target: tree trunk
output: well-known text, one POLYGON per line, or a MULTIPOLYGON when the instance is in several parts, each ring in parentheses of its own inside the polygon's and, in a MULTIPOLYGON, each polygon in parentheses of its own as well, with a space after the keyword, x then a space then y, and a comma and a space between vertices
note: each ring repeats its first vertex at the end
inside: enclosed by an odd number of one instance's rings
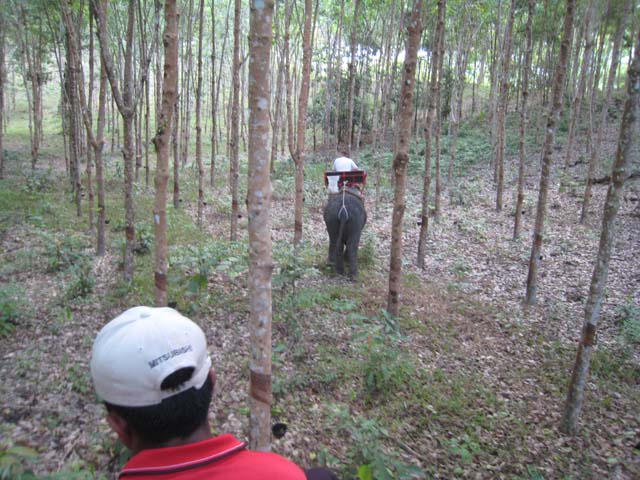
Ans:
POLYGON ((595 176, 599 161, 600 150, 607 121, 609 107, 611 100, 618 64, 620 60, 620 46, 625 28, 627 18, 633 4, 632 0, 626 0, 622 11, 619 17, 611 55, 611 63, 607 80, 605 95, 601 111, 601 116, 595 143, 592 149, 588 169, 583 199, 580 219, 580 223, 584 224, 588 216, 588 212, 592 191, 593 179, 595 176))
POLYGON ((201 124, 202 90, 203 77, 202 70, 203 69, 202 62, 204 19, 204 0, 200 0, 198 13, 199 17, 198 49, 197 68, 196 101, 196 161, 198 169, 198 200, 197 221, 199 229, 203 229, 204 203, 204 165, 202 155, 202 128, 201 124))
POLYGON ((532 26, 535 9, 536 0, 528 0, 528 12, 527 23, 525 29, 526 44, 521 79, 522 87, 520 111, 519 150, 519 156, 518 179, 513 238, 515 240, 519 238, 521 227, 522 210, 524 201, 524 172, 526 156, 525 143, 526 136, 525 136, 527 121, 527 103, 529 91, 529 75, 531 67, 532 49, 532 26))
POLYGON ((302 241, 303 222, 304 192, 305 137, 306 129, 306 118, 309 93, 310 75, 312 55, 311 36, 312 15, 312 0, 305 0, 305 16, 303 36, 303 62, 301 84, 298 105, 298 110, 296 140, 295 152, 291 152, 296 167, 295 182, 294 223, 294 236, 293 241, 295 247, 302 241))
POLYGON ((272 390, 271 385, 271 355, 272 288, 271 281, 273 268, 270 218, 271 186, 269 171, 269 147, 270 71, 270 50, 272 39, 272 15, 274 7, 273 0, 251 0, 250 26, 249 105, 250 109, 249 130, 249 171, 247 200, 250 262, 249 277, 251 327, 250 331, 251 353, 250 368, 250 446, 251 450, 270 451, 272 390))
POLYGON ((593 46, 593 37, 595 14, 594 1, 590 0, 585 13, 584 25, 583 29, 584 33, 585 44, 583 52, 583 57, 579 75, 578 86, 574 93, 571 105, 571 110, 569 130, 567 135, 566 148, 564 163, 564 168, 567 169, 570 165, 573 152, 573 144, 577 125, 580 119, 581 108, 585 92, 586 81, 591 65, 593 46))
POLYGON ((440 144, 441 138, 442 113, 441 104, 440 86, 442 82, 443 74, 443 64, 445 49, 445 28, 444 24, 446 13, 446 0, 443 2, 442 17, 442 23, 439 32, 439 61, 437 67, 437 73, 438 93, 435 98, 436 104, 436 112, 435 117, 436 121, 434 131, 435 135, 434 139, 435 161, 435 195, 434 204, 435 202, 434 217, 438 222, 441 214, 441 193, 442 189, 441 182, 441 148, 440 144))
POLYGON ((239 126, 240 72, 240 28, 241 0, 234 0, 234 37, 233 54, 232 77, 232 89, 233 95, 231 109, 231 129, 229 142, 230 150, 230 163, 229 181, 231 197, 230 241, 237 241, 237 224, 239 207, 238 202, 238 183, 239 143, 239 126))
POLYGON ((547 117, 545 138, 542 148, 542 162, 537 209, 527 281, 525 300, 525 304, 531 305, 536 303, 537 281, 537 273, 540 260, 543 239, 549 181, 555 132, 562 104, 564 81, 569 53, 569 43, 573 26, 575 4, 575 0, 566 0, 566 10, 564 21, 563 34, 558 61, 554 76, 552 100, 547 117))
POLYGON ((125 281, 133 280, 135 232, 133 196, 133 159, 134 150, 133 123, 135 108, 133 77, 133 42, 135 19, 135 0, 129 0, 127 27, 125 38, 125 46, 123 88, 121 95, 109 49, 106 28, 106 1, 91 0, 98 23, 98 31, 102 57, 103 57, 113 97, 123 120, 123 159, 124 163, 125 197, 126 244, 125 245, 123 274, 125 281))
POLYGON ((423 185, 421 219, 417 255, 417 263, 420 268, 424 269, 424 261, 426 253, 426 242, 428 233, 429 221, 429 202, 431 178, 431 157, 433 129, 433 124, 437 109, 437 103, 436 99, 439 95, 439 89, 438 74, 439 68, 441 47, 440 49, 441 32, 444 28, 444 18, 446 5, 444 0, 439 0, 437 4, 438 12, 438 18, 431 64, 430 90, 427 116, 424 129, 425 147, 425 169, 423 185))
POLYGON ((356 74, 356 42, 357 26, 360 2, 359 0, 354 0, 354 10, 350 41, 351 45, 351 53, 349 67, 349 83, 346 132, 344 144, 347 151, 347 156, 351 156, 353 129, 354 97, 356 74))
POLYGON ((187 24, 186 41, 186 65, 183 64, 182 69, 183 76, 181 101, 182 112, 181 119, 181 132, 180 136, 181 158, 181 165, 185 166, 188 162, 191 121, 191 101, 192 79, 193 47, 192 49, 193 27, 193 10, 194 0, 188 0, 188 9, 186 17, 187 24))
MULTIPOLYGON (((397 150, 393 162, 395 178, 394 204, 392 217, 391 246, 387 310, 390 315, 395 316, 399 315, 401 289, 402 245, 403 218, 405 209, 405 191, 406 171, 408 162, 411 136, 411 126, 413 115, 413 94, 418 50, 423 27, 421 19, 422 15, 422 0, 416 0, 407 27, 406 51, 400 95, 397 150)), ((440 9, 445 0, 439 0, 438 5, 440 9)))
POLYGON ((0 179, 4 179, 4 152, 3 147, 4 125, 4 113, 5 109, 4 94, 4 87, 6 75, 5 60, 5 43, 6 25, 4 15, 0 12, 0 179))
POLYGON ((502 210, 503 202, 504 166, 505 142, 505 127, 506 115, 508 107, 510 63, 511 59, 512 34, 515 14, 516 4, 515 0, 511 0, 507 26, 504 34, 504 38, 500 92, 500 97, 498 109, 497 128, 496 162, 497 170, 497 183, 496 206, 496 211, 500 212, 502 210))
POLYGON ((165 5, 165 31, 163 36, 164 50, 165 54, 161 109, 156 135, 153 140, 156 150, 157 160, 156 173, 154 182, 155 188, 154 218, 155 240, 156 245, 155 254, 155 298, 156 306, 167 306, 167 283, 168 259, 166 205, 167 201, 167 186, 169 175, 170 139, 174 109, 176 103, 178 76, 178 14, 176 0, 166 0, 165 5))
POLYGON ((586 305, 581 340, 579 344, 561 423, 561 431, 572 435, 576 433, 584 398, 584 392, 589 370, 590 360, 595 346, 596 334, 604 291, 607 279, 610 258, 616 234, 616 219, 625 182, 630 172, 632 157, 632 145, 639 143, 635 130, 640 108, 640 34, 638 32, 633 60, 628 71, 627 96, 620 131, 616 156, 612 170, 612 181, 609 186, 604 209, 599 247, 591 282, 589 294, 586 305))

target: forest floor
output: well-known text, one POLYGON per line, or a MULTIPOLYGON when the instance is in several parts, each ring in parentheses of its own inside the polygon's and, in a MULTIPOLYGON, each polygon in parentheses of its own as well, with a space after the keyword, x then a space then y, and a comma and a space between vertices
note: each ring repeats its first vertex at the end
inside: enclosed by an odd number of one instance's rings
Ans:
MULTIPOLYGON (((327 240, 322 217, 324 155, 309 156, 303 241, 297 253, 290 246, 293 234, 293 177, 290 163, 280 162, 274 180, 273 231, 275 261, 273 342, 274 348, 273 420, 288 424, 288 433, 272 442, 273 450, 303 465, 328 464, 345 478, 401 478, 412 478, 419 466, 424 479, 640 479, 640 184, 629 181, 619 215, 619 222, 579 434, 565 437, 558 428, 584 316, 584 309, 598 244, 606 185, 596 185, 587 224, 579 224, 585 165, 553 174, 535 307, 522 306, 537 199, 538 155, 532 153, 527 172, 522 235, 512 241, 516 158, 508 156, 504 211, 495 212, 495 192, 487 164, 469 164, 442 194, 442 217, 430 221, 425 270, 415 267, 421 198, 420 155, 412 156, 405 214, 402 307, 398 319, 385 316, 393 191, 384 180, 376 203, 373 160, 364 154, 358 161, 370 171, 367 201, 369 216, 360 250, 361 271, 353 283, 334 274, 325 264, 327 240)), ((140 248, 134 282, 124 285, 119 268, 123 220, 116 220, 121 191, 117 153, 110 162, 108 254, 95 258, 86 219, 76 219, 59 154, 44 155, 41 175, 28 174, 28 147, 9 138, 4 142, 8 155, 8 178, 0 183, 0 303, 2 316, 17 325, 0 337, 0 434, 4 457, 16 459, 39 475, 59 473, 62 478, 112 478, 127 456, 104 421, 104 411, 92 391, 88 365, 92 341, 99 328, 125 308, 153 300, 151 214, 152 191, 137 188, 140 248), (25 446, 32 450, 5 450, 9 446, 25 446)), ((228 242, 228 195, 222 188, 208 197, 206 233, 195 229, 193 191, 185 189, 180 211, 170 211, 171 300, 205 329, 218 379, 211 414, 213 430, 248 438, 248 309, 246 279, 246 219, 242 216, 240 242, 228 242)), ((605 150, 613 156, 617 134, 611 130, 605 150)), ((561 164, 562 149, 556 149, 555 165, 561 164)))

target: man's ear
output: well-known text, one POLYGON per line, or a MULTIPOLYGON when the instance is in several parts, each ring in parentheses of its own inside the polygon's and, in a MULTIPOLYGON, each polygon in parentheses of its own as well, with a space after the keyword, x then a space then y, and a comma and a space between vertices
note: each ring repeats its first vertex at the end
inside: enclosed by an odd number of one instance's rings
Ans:
POLYGON ((106 419, 111 428, 117 435, 121 442, 128 448, 134 452, 135 440, 134 434, 128 424, 118 413, 112 411, 108 413, 108 414, 106 419))

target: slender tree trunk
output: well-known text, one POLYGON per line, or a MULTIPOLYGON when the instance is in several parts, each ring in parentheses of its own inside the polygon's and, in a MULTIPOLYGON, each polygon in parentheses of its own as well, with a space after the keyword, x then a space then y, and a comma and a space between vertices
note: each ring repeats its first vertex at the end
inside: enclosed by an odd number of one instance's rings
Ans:
POLYGON ((250 267, 249 274, 251 338, 250 383, 250 446, 251 450, 270 451, 272 390, 271 385, 271 355, 272 287, 271 282, 273 269, 270 214, 271 186, 269 171, 269 156, 270 52, 272 40, 272 21, 274 6, 273 0, 251 0, 250 33, 249 98, 250 113, 249 126, 249 171, 247 199, 250 267))
POLYGON ((156 149, 157 163, 154 183, 155 187, 154 222, 156 248, 155 253, 155 298, 156 306, 162 306, 167 305, 167 283, 168 261, 167 228, 166 208, 167 198, 167 187, 169 175, 170 139, 174 109, 176 103, 178 74, 178 21, 177 2, 173 0, 165 0, 165 31, 163 36, 164 50, 165 54, 161 109, 156 135, 153 140, 156 149))
POLYGON ((573 26, 575 4, 575 0, 566 0, 566 10, 564 21, 563 34, 558 61, 555 71, 553 86, 552 100, 547 117, 546 132, 542 150, 541 171, 538 202, 527 281, 525 300, 525 304, 531 305, 536 303, 537 283, 537 273, 540 260, 543 240, 550 172, 552 160, 552 154, 555 132, 562 104, 564 81, 569 53, 569 43, 573 26))
MULTIPOLYGON (((418 50, 423 27, 421 19, 422 15, 422 0, 416 0, 407 27, 407 33, 406 50, 400 96, 397 149, 393 163, 395 178, 394 206, 392 219, 391 246, 387 308, 388 313, 394 316, 399 315, 402 273, 402 242, 403 220, 405 205, 405 191, 406 171, 408 162, 411 136, 411 124, 413 116, 413 94, 418 50)), ((439 0, 438 4, 440 9, 444 0, 439 0)))
POLYGON ((179 153, 178 134, 179 112, 179 95, 177 91, 174 106, 174 112, 171 130, 171 141, 173 165, 173 187, 172 196, 174 209, 179 209, 180 205, 180 160, 179 153))
POLYGON ((180 140, 181 152, 181 163, 183 167, 188 163, 189 148, 189 142, 191 130, 191 101, 192 79, 193 50, 192 46, 193 30, 193 10, 194 0, 188 0, 186 44, 186 69, 183 64, 183 71, 182 94, 180 99, 182 103, 181 130, 180 140))
POLYGON ((210 158, 210 176, 209 183, 212 190, 215 186, 215 172, 216 168, 217 138, 216 132, 217 128, 217 118, 216 120, 217 111, 215 82, 216 48, 215 9, 213 0, 210 5, 211 19, 211 35, 212 39, 211 62, 210 102, 211 104, 211 122, 212 120, 210 136, 211 147, 210 158))
POLYGON ((572 435, 576 433, 584 399, 584 391, 587 380, 591 358, 595 345, 596 334, 613 245, 616 235, 616 219, 625 182, 630 173, 632 157, 632 143, 638 144, 638 134, 634 131, 640 109, 640 31, 637 35, 634 57, 628 71, 627 96, 621 125, 616 156, 611 175, 612 180, 609 186, 604 209, 599 247, 586 306, 581 340, 579 344, 561 423, 561 431, 572 435))
POLYGON ((349 66, 349 80, 348 103, 345 145, 347 152, 347 156, 351 156, 353 129, 354 97, 356 74, 356 43, 357 25, 359 13, 360 0, 354 0, 354 10, 352 27, 351 32, 351 54, 349 66))
POLYGON ((428 233, 429 221, 429 202, 431 179, 431 157, 433 129, 433 124, 437 109, 437 103, 436 99, 439 95, 439 89, 438 74, 439 68, 441 47, 440 49, 441 32, 444 28, 444 20, 446 4, 444 0, 438 0, 437 6, 438 10, 438 18, 431 64, 430 89, 427 114, 424 130, 425 146, 425 168, 422 199, 421 221, 417 254, 417 263, 420 268, 424 269, 424 263, 426 252, 426 242, 428 233))
POLYGON ((583 57, 579 75, 578 86, 574 93, 571 105, 571 110, 569 130, 567 136, 566 149, 564 161, 564 168, 567 169, 570 165, 573 152, 573 144, 577 125, 580 119, 581 108, 585 92, 586 81, 591 65, 593 46, 593 23, 595 19, 595 6, 593 0, 589 0, 585 15, 584 24, 583 28, 584 32, 585 46, 583 52, 583 57))
MULTIPOLYGON (((82 117, 88 139, 94 150, 96 169, 96 178, 98 199, 97 245, 96 254, 101 257, 105 252, 105 195, 103 169, 102 154, 104 146, 105 113, 106 107, 107 74, 103 58, 101 58, 101 70, 98 106, 97 130, 95 138, 92 131, 92 121, 90 111, 92 107, 92 102, 85 99, 84 76, 80 70, 79 74, 73 73, 78 81, 78 91, 82 117)), ((77 34, 67 1, 62 1, 61 5, 62 17, 70 37, 70 54, 69 63, 81 69, 80 57, 77 48, 77 34)), ((90 21, 95 18, 95 11, 90 16, 90 21)))
POLYGON ((198 49, 197 68, 196 103, 196 161, 198 169, 198 201, 197 222, 200 229, 203 229, 204 203, 204 165, 202 155, 202 128, 201 124, 202 90, 203 77, 202 68, 203 33, 204 27, 204 0, 200 0, 198 13, 199 17, 198 49))
POLYGON ((340 125, 339 119, 340 115, 342 81, 342 61, 341 50, 342 34, 344 22, 344 14, 345 0, 340 0, 340 16, 338 20, 338 27, 336 43, 337 43, 338 49, 337 57, 335 58, 336 62, 335 69, 336 98, 334 112, 334 120, 333 124, 335 140, 334 150, 338 151, 338 145, 340 142, 340 137, 339 133, 340 125))
MULTIPOLYGON (((441 193, 442 189, 441 182, 441 148, 440 144, 441 138, 442 113, 441 104, 441 96, 438 89, 438 94, 435 99, 436 103, 436 113, 435 117, 436 121, 435 128, 434 146, 435 152, 435 197, 434 201, 435 205, 434 216, 435 220, 439 221, 441 213, 441 193)), ((442 19, 443 19, 442 25, 439 31, 439 63, 437 67, 438 86, 442 83, 443 73, 443 64, 445 49, 445 31, 444 22, 446 14, 446 0, 443 3, 442 19)))
POLYGON ((301 84, 298 105, 298 110, 296 140, 296 150, 292 154, 296 168, 295 181, 294 226, 294 235, 293 244, 297 247, 302 239, 303 225, 304 191, 305 138, 306 130, 306 118, 308 102, 310 81, 310 75, 312 55, 311 35, 312 19, 312 0, 305 0, 305 16, 303 36, 303 60, 301 84))
POLYGON ((496 155, 497 177, 496 211, 500 212, 502 210, 503 202, 504 167, 505 141, 505 127, 506 115, 508 107, 510 63, 511 59, 512 35, 516 5, 516 0, 511 1, 504 41, 502 63, 502 69, 500 91, 500 97, 498 109, 497 128, 497 138, 496 155))
POLYGON ((631 10, 633 4, 633 0, 626 0, 624 4, 623 10, 619 16, 611 57, 611 63, 607 80, 604 102, 602 106, 600 122, 595 143, 592 149, 588 169, 583 199, 580 219, 580 223, 584 224, 588 216, 588 211, 592 194, 592 184, 598 167, 600 151, 601 146, 607 121, 608 112, 613 90, 614 83, 620 58, 620 46, 625 28, 627 18, 631 10))
POLYGON ((133 122, 135 110, 133 75, 133 41, 135 21, 135 0, 130 0, 128 8, 128 16, 125 43, 123 86, 122 95, 120 92, 109 49, 106 28, 106 2, 102 0, 91 0, 98 23, 98 29, 101 52, 111 87, 112 94, 123 120, 123 159, 124 163, 125 199, 126 242, 125 246, 123 275, 126 282, 133 280, 135 233, 133 195, 133 157, 134 151, 133 122))
POLYGON ((6 76, 5 57, 5 45, 6 23, 3 13, 0 13, 0 179, 4 179, 4 151, 3 147, 5 103, 4 100, 4 88, 6 76))
POLYGON ((231 111, 231 129, 229 142, 230 148, 230 165, 229 182, 231 194, 230 240, 234 242, 237 238, 237 223, 239 207, 238 202, 238 183, 239 143, 239 126, 240 72, 240 28, 241 0, 235 0, 234 17, 234 36, 233 55, 232 78, 232 89, 233 93, 231 111))
POLYGON ((522 90, 520 112, 519 155, 518 180, 513 239, 519 238, 521 227, 522 211, 524 200, 524 173, 526 157, 525 141, 526 137, 525 134, 527 122, 527 103, 529 92, 529 75, 531 66, 532 48, 532 25, 535 8, 536 0, 529 0, 527 22, 525 29, 526 43, 524 61, 522 67, 523 72, 521 76, 522 90))

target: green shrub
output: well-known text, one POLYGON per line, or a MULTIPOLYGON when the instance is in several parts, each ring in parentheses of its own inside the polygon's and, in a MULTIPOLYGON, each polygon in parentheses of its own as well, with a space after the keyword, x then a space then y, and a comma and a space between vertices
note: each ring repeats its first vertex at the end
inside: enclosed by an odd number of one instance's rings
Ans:
POLYGON ((354 339, 356 341, 355 350, 361 361, 360 365, 365 397, 368 401, 387 395, 392 394, 404 386, 413 373, 413 367, 404 357, 397 345, 393 335, 389 331, 393 326, 387 323, 383 325, 372 325, 356 335, 354 339))
POLYGON ((347 453, 346 464, 340 469, 337 464, 337 459, 328 454, 326 449, 321 448, 319 454, 320 461, 341 472, 340 478, 358 478, 362 480, 401 480, 426 477, 424 472, 417 466, 403 462, 398 454, 388 453, 383 443, 384 439, 389 438, 389 434, 376 420, 355 415, 345 406, 334 406, 330 418, 338 427, 344 437, 350 437, 350 441, 346 442, 350 447, 347 453))
POLYGON ((73 299, 78 297, 83 298, 92 293, 96 281, 92 271, 92 266, 87 257, 78 263, 72 266, 70 270, 72 277, 67 287, 66 293, 67 299, 73 299))
POLYGON ((13 285, 9 285, 0 289, 0 337, 5 337, 9 335, 15 330, 18 319, 22 313, 24 306, 24 301, 19 295, 17 287, 13 285))
POLYGON ((54 185, 53 178, 53 173, 51 169, 46 170, 29 170, 25 177, 25 182, 23 188, 26 192, 34 193, 38 192, 47 192, 52 190, 54 185))
POLYGON ((25 466, 26 463, 35 461, 37 458, 37 452, 31 448, 19 446, 2 446, 0 449, 0 480, 34 480, 38 478, 34 475, 32 471, 25 466))
POLYGON ((45 249, 47 261, 47 272, 54 272, 64 271, 88 258, 88 254, 86 250, 89 246, 85 238, 72 235, 42 233, 43 239, 45 243, 45 249))
POLYGON ((630 302, 617 308, 617 318, 621 335, 625 341, 631 344, 640 344, 640 307, 632 302, 630 302))

